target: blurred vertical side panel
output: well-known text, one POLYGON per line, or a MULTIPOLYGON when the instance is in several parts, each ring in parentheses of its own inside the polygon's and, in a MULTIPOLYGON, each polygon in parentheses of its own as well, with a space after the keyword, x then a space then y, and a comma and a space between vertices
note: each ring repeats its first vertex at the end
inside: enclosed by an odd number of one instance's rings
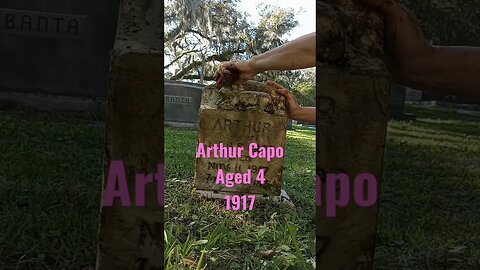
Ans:
POLYGON ((121 160, 124 164, 131 206, 121 206, 117 199, 112 207, 102 206, 99 228, 99 238, 96 270, 116 269, 163 269, 163 174, 160 182, 155 180, 145 186, 145 206, 135 205, 135 175, 139 173, 146 174, 163 173, 164 150, 163 111, 164 94, 163 63, 163 1, 155 0, 123 0, 120 5, 118 28, 110 68, 104 166, 104 186, 109 173, 109 166, 113 160, 121 160))

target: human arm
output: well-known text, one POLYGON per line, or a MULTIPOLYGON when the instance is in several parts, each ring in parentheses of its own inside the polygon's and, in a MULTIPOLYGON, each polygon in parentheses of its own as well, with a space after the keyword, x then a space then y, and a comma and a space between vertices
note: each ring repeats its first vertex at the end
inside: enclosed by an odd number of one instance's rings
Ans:
POLYGON ((275 89, 277 92, 285 97, 285 102, 287 113, 288 118, 302 122, 307 122, 311 124, 316 124, 316 107, 303 107, 299 105, 296 99, 293 94, 292 94, 286 89, 278 83, 271 81, 267 81, 267 85, 275 89))
POLYGON ((474 47, 435 46, 427 42, 414 15, 396 1, 390 0, 360 0, 365 4, 380 11, 385 18, 386 30, 385 41, 386 49, 385 62, 392 75, 393 81, 413 88, 430 91, 435 94, 444 95, 448 94, 458 96, 466 102, 480 103, 480 48, 474 47))
POLYGON ((231 69, 232 70, 239 72, 239 80, 241 81, 253 79, 256 74, 270 70, 286 70, 301 69, 316 66, 316 36, 314 32, 298 38, 264 53, 253 57, 245 61, 230 61, 221 63, 214 77, 215 80, 221 80, 225 74, 230 74, 231 69))

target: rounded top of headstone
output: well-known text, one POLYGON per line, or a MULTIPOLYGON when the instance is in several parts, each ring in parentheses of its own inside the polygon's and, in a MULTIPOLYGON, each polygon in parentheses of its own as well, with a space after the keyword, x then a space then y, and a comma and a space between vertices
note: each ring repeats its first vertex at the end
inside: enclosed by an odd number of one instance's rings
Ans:
POLYGON ((214 109, 239 111, 258 112, 281 116, 286 116, 285 107, 285 98, 281 95, 273 88, 264 83, 256 81, 250 80, 237 85, 224 86, 219 89, 217 89, 215 85, 206 86, 203 90, 200 110, 205 109, 214 109))
POLYGON ((388 77, 389 75, 383 61, 384 51, 384 28, 383 17, 376 11, 366 8, 363 4, 353 0, 333 0, 329 1, 317 1, 317 29, 322 29, 317 34, 317 47, 322 49, 317 50, 317 64, 322 70, 334 68, 355 75, 373 75, 383 77, 388 77))

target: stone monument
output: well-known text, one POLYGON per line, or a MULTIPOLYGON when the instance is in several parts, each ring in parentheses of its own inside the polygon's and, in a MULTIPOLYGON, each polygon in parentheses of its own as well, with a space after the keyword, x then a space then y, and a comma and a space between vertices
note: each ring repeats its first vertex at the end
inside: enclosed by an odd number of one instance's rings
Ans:
POLYGON ((165 122, 174 122, 198 124, 199 113, 202 91, 205 85, 194 83, 170 80, 165 80, 164 85, 165 85, 164 94, 164 100, 165 122))
MULTIPOLYGON (((387 111, 388 99, 391 86, 388 72, 382 60, 383 54, 383 35, 384 31, 383 18, 357 1, 351 0, 329 0, 324 2, 317 1, 317 167, 317 174, 321 180, 316 183, 325 190, 325 175, 341 173, 349 176, 349 193, 353 195, 353 180, 356 175, 367 173, 374 175, 380 187, 383 167, 383 159, 388 115, 387 111)), ((373 270, 373 264, 377 215, 377 205, 370 207, 361 207, 352 201, 340 208, 335 217, 328 217, 325 207, 317 207, 317 268, 332 270, 373 270)))
MULTIPOLYGON (((5 0, 0 2, 0 58, 2 62, 0 69, 0 97, 10 100, 12 95, 18 96, 34 100, 33 97, 44 96, 53 99, 59 96, 68 97, 78 97, 102 100, 106 95, 109 61, 117 25, 119 1, 103 1, 87 0, 83 1, 67 0, 63 1, 47 0, 5 0)), ((14 98, 21 104, 25 104, 25 100, 14 98)))
POLYGON ((209 197, 223 198, 220 194, 234 193, 239 194, 262 194, 266 197, 282 198, 281 194, 283 163, 283 158, 274 158, 269 160, 260 158, 253 158, 248 154, 250 143, 254 143, 259 147, 271 147, 268 149, 284 149, 287 129, 287 119, 285 109, 285 98, 264 83, 253 81, 248 81, 239 85, 225 86, 218 89, 213 85, 205 87, 203 91, 199 117, 198 142, 206 146, 211 146, 215 144, 222 144, 226 147, 244 147, 243 153, 240 158, 196 158, 195 186, 198 192, 209 197), (262 184, 256 183, 254 178, 251 185, 237 185, 230 188, 216 184, 216 178, 218 169, 231 173, 245 173, 250 169, 254 177, 259 170, 264 169, 266 182, 262 184))
POLYGON ((123 0, 120 6, 117 35, 111 59, 109 83, 105 146, 104 171, 104 185, 109 174, 108 169, 112 161, 123 161, 129 194, 133 201, 143 196, 144 205, 121 206, 117 199, 112 206, 102 205, 99 223, 99 235, 96 270, 164 269, 163 252, 164 245, 163 232, 163 202, 158 202, 158 195, 163 196, 163 181, 159 181, 160 189, 151 184, 144 186, 143 195, 137 194, 136 179, 138 174, 150 174, 157 171, 158 165, 163 163, 164 154, 163 103, 164 99, 163 86, 163 1, 123 0))

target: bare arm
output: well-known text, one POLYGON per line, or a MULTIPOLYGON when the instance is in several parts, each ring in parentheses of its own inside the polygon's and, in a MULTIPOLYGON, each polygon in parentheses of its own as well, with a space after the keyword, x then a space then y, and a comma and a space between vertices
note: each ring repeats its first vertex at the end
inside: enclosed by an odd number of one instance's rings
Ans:
POLYGON ((256 56, 246 61, 230 61, 221 63, 214 77, 215 80, 221 80, 225 76, 232 70, 238 71, 239 75, 239 80, 242 81, 253 79, 256 74, 270 70, 284 70, 301 69, 316 66, 316 33, 314 32, 296 39, 262 54, 256 56))
POLYGON ((451 47, 433 46, 426 41, 415 16, 396 1, 384 0, 362 0, 363 3, 378 10, 384 15, 386 26, 385 42, 386 46, 386 63, 392 75, 394 81, 417 89, 428 90, 435 94, 442 95, 448 94, 460 97, 462 101, 476 103, 480 102, 480 48, 470 47, 451 47))
POLYGON ((425 65, 424 69, 415 74, 407 73, 404 79, 405 83, 421 89, 428 90, 442 94, 449 94, 461 97, 463 101, 467 102, 480 103, 480 48, 470 47, 452 47, 432 46, 430 55, 431 59, 429 65, 425 65))
POLYGON ((247 61, 256 73, 260 73, 269 70, 288 70, 301 69, 316 66, 316 32, 308 34, 282 45, 264 53, 256 56, 247 61))
POLYGON ((306 122, 312 124, 316 124, 316 108, 314 107, 302 107, 297 110, 296 114, 291 117, 291 119, 301 122, 306 122))
POLYGON ((267 81, 267 85, 274 88, 277 92, 285 97, 286 110, 288 118, 302 122, 306 122, 312 124, 316 124, 316 107, 303 107, 299 105, 296 99, 293 94, 292 94, 285 88, 281 85, 277 83, 272 81, 267 81))

